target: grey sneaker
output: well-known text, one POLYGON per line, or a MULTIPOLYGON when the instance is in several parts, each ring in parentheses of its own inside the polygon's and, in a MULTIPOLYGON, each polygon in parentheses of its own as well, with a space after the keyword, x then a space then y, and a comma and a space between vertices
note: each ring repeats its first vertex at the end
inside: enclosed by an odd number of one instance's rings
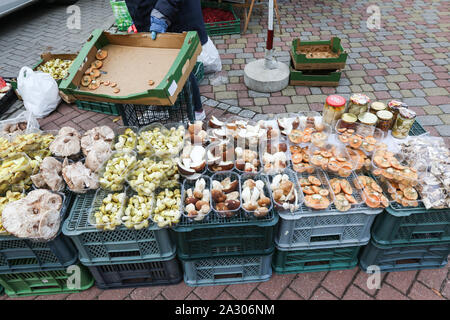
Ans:
POLYGON ((195 120, 202 120, 206 119, 206 114, 204 110, 200 112, 195 112, 195 120))

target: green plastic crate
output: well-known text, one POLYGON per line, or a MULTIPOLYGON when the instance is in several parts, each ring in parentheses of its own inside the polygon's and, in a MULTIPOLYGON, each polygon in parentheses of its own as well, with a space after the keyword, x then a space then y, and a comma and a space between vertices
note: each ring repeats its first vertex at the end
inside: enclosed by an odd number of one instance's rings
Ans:
POLYGON ((198 61, 195 66, 193 71, 198 83, 199 83, 203 80, 204 76, 204 66, 202 62, 198 61))
POLYGON ((418 244, 386 245, 381 245, 372 239, 366 247, 361 251, 359 264, 361 269, 367 273, 369 266, 378 266, 381 272, 388 272, 443 268, 448 262, 448 256, 450 253, 450 242, 442 242, 430 244, 418 244))
POLYGON ((356 246, 352 247, 339 247, 319 249, 295 250, 291 250, 287 251, 276 248, 274 254, 272 262, 272 266, 275 272, 279 274, 299 273, 310 272, 329 271, 336 270, 351 269, 357 266, 358 262, 358 253, 361 247, 362 246, 356 246))
POLYGON ((189 286, 208 286, 221 285, 238 284, 268 281, 272 275, 271 261, 272 259, 273 249, 268 255, 248 256, 240 256, 218 257, 202 259, 188 260, 180 260, 183 266, 185 283, 189 286))
POLYGON ((104 102, 99 102, 83 101, 77 100, 76 103, 78 108, 82 110, 92 111, 95 112, 102 113, 110 115, 118 116, 120 115, 118 106, 114 103, 104 102))
POLYGON ((77 195, 71 209, 69 216, 65 221, 62 228, 63 233, 72 240, 79 253, 79 258, 80 262, 87 266, 126 263, 138 263, 154 261, 170 260, 176 251, 176 247, 172 240, 168 229, 160 229, 152 222, 148 228, 139 230, 129 229, 122 225, 111 231, 103 231, 90 224, 89 219, 90 209, 94 200, 94 192, 87 192, 89 193, 77 195))
POLYGON ((208 35, 211 36, 221 35, 236 34, 241 34, 241 25, 239 17, 236 14, 231 3, 223 3, 203 1, 201 3, 202 8, 216 8, 228 11, 231 11, 234 16, 234 20, 219 22, 209 23, 205 23, 205 27, 208 35))
POLYGON ((73 289, 68 287, 68 282, 72 284, 70 276, 74 274, 72 270, 67 274, 68 270, 64 269, 60 270, 39 272, 19 273, 0 275, 0 283, 5 289, 6 294, 11 297, 20 297, 27 296, 76 293, 89 289, 94 284, 94 280, 87 268, 81 265, 77 265, 80 269, 80 285, 78 289, 73 289))

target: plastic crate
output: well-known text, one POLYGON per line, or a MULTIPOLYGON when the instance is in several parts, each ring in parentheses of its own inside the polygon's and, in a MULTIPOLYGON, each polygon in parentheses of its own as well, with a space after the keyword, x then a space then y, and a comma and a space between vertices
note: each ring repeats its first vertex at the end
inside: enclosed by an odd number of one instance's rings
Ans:
MULTIPOLYGON (((59 233, 55 239, 46 242, 23 239, 10 235, 0 236, 0 274, 16 272, 33 272, 59 269, 74 264, 77 260, 77 250, 69 238, 63 235, 60 228, 59 233)), ((72 193, 66 192, 62 210, 64 218, 66 216, 72 200, 72 193)))
POLYGON ((202 62, 198 61, 195 66, 193 71, 199 85, 202 80, 203 80, 204 76, 204 66, 202 62))
POLYGON ((384 246, 377 243, 372 239, 369 244, 361 251, 359 264, 361 269, 367 272, 368 267, 374 265, 379 267, 381 272, 389 272, 426 269, 434 269, 444 267, 447 263, 448 256, 450 253, 450 242, 445 242, 433 244, 407 245, 396 245, 384 246))
POLYGON ((398 209, 394 210, 389 206, 382 214, 378 216, 373 225, 372 232, 372 238, 378 243, 383 245, 402 244, 417 244, 424 243, 428 244, 445 241, 450 241, 450 209, 436 209, 426 210, 422 205, 422 208, 404 208, 398 205, 398 209))
POLYGON ((192 286, 203 286, 237 284, 268 281, 272 274, 271 261, 272 257, 272 253, 267 255, 251 256, 243 256, 221 257, 204 259, 188 260, 181 260, 184 271, 184 280, 187 285, 192 286))
POLYGON ((14 89, 10 89, 0 100, 0 115, 2 115, 7 112, 17 99, 17 95, 15 94, 14 89))
POLYGON ((352 247, 340 247, 320 249, 294 250, 288 250, 290 251, 276 249, 272 261, 272 265, 275 272, 281 274, 295 273, 312 272, 327 271, 349 269, 356 267, 358 263, 358 253, 361 247, 362 246, 356 246, 352 247))
POLYGON ((274 240, 276 245, 283 250, 310 249, 357 246, 363 245, 369 241, 370 237, 370 230, 375 217, 383 210, 377 209, 361 208, 358 210, 350 210, 346 212, 340 212, 336 210, 314 212, 310 211, 297 212, 293 214, 280 214, 280 219, 274 240))
POLYGON ((120 115, 119 111, 119 107, 114 103, 104 102, 98 102, 84 101, 76 100, 77 107, 82 110, 84 110, 102 113, 116 116, 120 115))
POLYGON ((213 212, 207 221, 189 223, 184 216, 181 222, 174 230, 177 247, 178 255, 181 259, 195 259, 215 257, 220 256, 243 255, 261 255, 269 253, 273 250, 273 244, 274 230, 278 220, 278 215, 272 210, 266 218, 258 220, 245 217, 243 213, 239 213, 237 217, 231 219, 219 218, 213 212))
POLYGON ((418 121, 415 121, 412 126, 409 132, 409 135, 412 136, 417 136, 426 133, 426 131, 418 121))
POLYGON ((158 106, 138 105, 128 104, 118 105, 119 113, 121 114, 123 122, 125 126, 133 126, 140 127, 148 125, 155 122, 165 123, 178 122, 188 123, 194 121, 194 106, 190 81, 187 81, 183 89, 180 93, 177 100, 173 106, 158 106))
POLYGON ((211 36, 233 34, 241 34, 241 23, 239 18, 234 11, 232 4, 228 3, 223 3, 203 1, 201 3, 202 8, 216 8, 232 12, 234 19, 229 21, 225 21, 209 23, 205 23, 205 27, 208 35, 211 36))
POLYGON ((69 288, 68 283, 72 284, 70 277, 75 273, 66 269, 60 270, 39 272, 19 273, 0 275, 0 283, 5 289, 6 294, 11 297, 16 297, 42 295, 78 293, 78 292, 89 289, 94 283, 94 279, 87 269, 83 265, 78 265, 80 272, 80 285, 78 289, 69 288))
POLYGON ((170 260, 139 263, 116 264, 112 265, 92 266, 88 267, 95 280, 97 287, 103 289, 126 288, 148 286, 179 284, 183 279, 181 268, 174 254, 170 260))
POLYGON ((63 226, 63 233, 71 238, 79 252, 79 259, 85 265, 99 265, 125 263, 136 263, 154 261, 169 259, 175 253, 176 248, 170 236, 168 229, 159 229, 155 224, 151 224, 147 229, 128 229, 124 226, 120 226, 111 231, 106 231, 100 230, 93 226, 89 222, 89 214, 95 193, 91 192, 85 194, 77 195, 69 215, 63 226))

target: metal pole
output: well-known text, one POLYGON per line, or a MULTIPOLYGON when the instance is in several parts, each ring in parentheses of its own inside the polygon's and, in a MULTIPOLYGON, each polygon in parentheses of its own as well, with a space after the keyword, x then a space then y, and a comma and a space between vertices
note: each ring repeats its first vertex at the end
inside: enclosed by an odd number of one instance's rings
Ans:
POLYGON ((276 68, 276 62, 273 56, 273 37, 274 33, 273 26, 273 14, 274 4, 273 0, 269 0, 268 11, 268 22, 267 39, 265 55, 265 68, 268 69, 272 69, 276 68))

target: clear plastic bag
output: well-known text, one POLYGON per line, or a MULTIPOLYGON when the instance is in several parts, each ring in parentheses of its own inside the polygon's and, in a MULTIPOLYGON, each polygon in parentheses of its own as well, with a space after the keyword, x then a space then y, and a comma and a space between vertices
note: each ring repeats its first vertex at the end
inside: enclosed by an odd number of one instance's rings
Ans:
POLYGON ((198 56, 197 61, 199 61, 203 63, 204 67, 204 73, 206 74, 210 73, 219 72, 222 70, 222 65, 220 56, 218 51, 211 39, 208 36, 208 41, 202 47, 202 51, 200 55, 198 56))

